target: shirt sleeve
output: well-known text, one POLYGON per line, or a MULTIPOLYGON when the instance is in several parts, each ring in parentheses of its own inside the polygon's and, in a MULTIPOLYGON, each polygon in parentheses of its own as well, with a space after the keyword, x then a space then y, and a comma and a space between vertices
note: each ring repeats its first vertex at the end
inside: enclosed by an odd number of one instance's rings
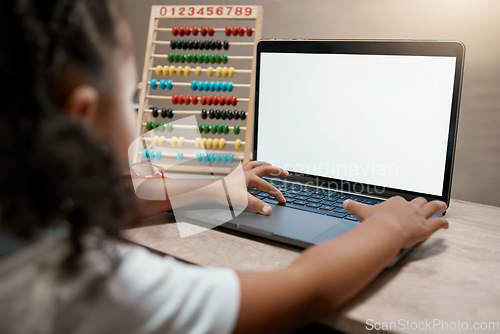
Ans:
POLYGON ((118 267, 100 289, 97 296, 92 297, 86 307, 79 306, 66 309, 60 328, 67 332, 80 333, 229 333, 234 330, 239 312, 240 298, 239 278, 232 269, 202 267, 183 263, 171 257, 160 257, 136 246, 120 245, 118 250, 122 260, 118 267))

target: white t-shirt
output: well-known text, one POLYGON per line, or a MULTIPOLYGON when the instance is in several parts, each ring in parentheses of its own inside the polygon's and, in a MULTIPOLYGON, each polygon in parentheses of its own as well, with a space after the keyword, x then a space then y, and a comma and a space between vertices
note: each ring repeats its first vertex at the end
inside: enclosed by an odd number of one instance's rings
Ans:
POLYGON ((84 269, 75 277, 68 279, 61 276, 58 267, 68 247, 66 237, 53 240, 41 242, 0 259, 0 333, 9 334, 79 333, 83 334, 114 333, 228 333, 233 331, 239 311, 240 298, 239 281, 235 272, 229 269, 201 267, 182 263, 171 257, 157 256, 139 247, 116 242, 106 242, 106 249, 114 250, 121 260, 114 270, 110 270, 113 262, 100 251, 87 251, 84 257, 84 269))

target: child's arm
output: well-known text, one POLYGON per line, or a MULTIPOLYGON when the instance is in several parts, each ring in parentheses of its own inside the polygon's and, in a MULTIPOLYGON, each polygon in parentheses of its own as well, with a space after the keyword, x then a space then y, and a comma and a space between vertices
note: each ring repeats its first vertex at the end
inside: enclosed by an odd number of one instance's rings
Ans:
POLYGON ((427 238, 439 229, 448 227, 448 221, 443 218, 427 219, 436 213, 446 209, 445 203, 436 201, 428 202, 421 197, 409 202, 400 197, 394 197, 374 207, 348 200, 343 203, 346 210, 356 215, 362 222, 359 226, 335 238, 307 250, 289 267, 278 271, 261 273, 240 273, 241 297, 240 312, 236 332, 252 332, 263 331, 270 332, 291 330, 337 309, 358 293, 386 267, 402 248, 408 247, 427 238))

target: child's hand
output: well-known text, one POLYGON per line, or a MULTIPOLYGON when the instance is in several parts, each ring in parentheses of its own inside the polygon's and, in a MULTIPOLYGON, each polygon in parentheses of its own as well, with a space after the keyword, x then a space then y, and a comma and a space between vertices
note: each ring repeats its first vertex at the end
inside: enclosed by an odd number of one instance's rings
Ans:
POLYGON ((393 223, 396 228, 400 230, 402 237, 402 248, 406 248, 426 239, 440 228, 448 228, 448 221, 441 217, 428 219, 439 212, 445 211, 447 207, 445 203, 440 201, 433 201, 429 202, 425 199, 421 197, 416 198, 409 202, 401 197, 397 196, 374 206, 361 203, 351 200, 344 201, 343 205, 345 210, 355 215, 362 221, 366 220, 371 217, 388 221, 393 223))
MULTIPOLYGON (((288 176, 288 172, 282 169, 265 162, 259 161, 251 161, 242 166, 245 174, 246 184, 248 188, 257 188, 273 196, 281 203, 285 203, 284 197, 278 189, 263 179, 262 176, 268 175, 284 177, 288 176)), ((267 215, 271 213, 271 209, 270 205, 248 193, 248 207, 262 214, 267 215)))

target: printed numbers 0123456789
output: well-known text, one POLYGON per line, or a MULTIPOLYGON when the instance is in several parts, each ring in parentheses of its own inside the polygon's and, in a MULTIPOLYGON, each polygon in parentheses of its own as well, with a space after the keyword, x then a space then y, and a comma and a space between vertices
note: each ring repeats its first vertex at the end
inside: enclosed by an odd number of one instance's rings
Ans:
POLYGON ((170 7, 170 14, 167 7, 161 7, 160 12, 160 16, 165 16, 169 14, 173 16, 192 16, 196 15, 219 16, 231 15, 242 16, 248 16, 252 15, 252 7, 235 7, 227 6, 223 7, 222 6, 218 7, 197 7, 199 8, 191 7, 170 7))

